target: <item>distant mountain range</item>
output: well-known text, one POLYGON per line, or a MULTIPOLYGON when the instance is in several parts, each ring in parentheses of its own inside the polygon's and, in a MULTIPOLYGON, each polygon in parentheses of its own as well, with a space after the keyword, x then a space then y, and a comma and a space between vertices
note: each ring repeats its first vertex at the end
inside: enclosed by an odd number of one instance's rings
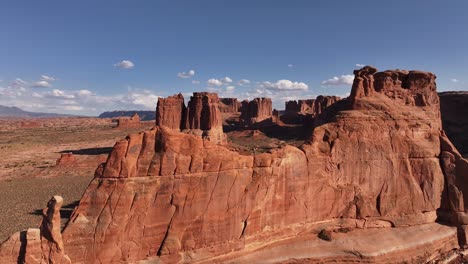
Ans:
POLYGON ((99 118, 107 118, 126 117, 130 117, 137 113, 142 121, 156 120, 155 111, 141 111, 137 110, 125 111, 121 110, 119 111, 112 111, 104 112, 99 115, 99 118))
POLYGON ((69 115, 52 113, 48 113, 32 112, 26 111, 17 107, 11 107, 0 105, 0 117, 17 118, 36 118, 53 117, 57 117, 72 116, 74 115, 69 115))

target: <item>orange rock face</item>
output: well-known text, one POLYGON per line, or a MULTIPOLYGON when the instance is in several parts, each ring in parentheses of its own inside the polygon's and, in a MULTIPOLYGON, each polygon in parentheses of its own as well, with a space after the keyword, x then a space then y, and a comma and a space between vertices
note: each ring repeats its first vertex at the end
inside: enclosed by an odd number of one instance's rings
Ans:
POLYGON ((186 113, 186 108, 184 103, 184 99, 183 95, 179 93, 180 94, 172 96, 165 98, 158 98, 156 113, 156 125, 161 126, 167 127, 173 129, 180 129, 184 124, 184 120, 186 113))
POLYGON ((219 108, 222 113, 237 113, 239 112, 239 108, 241 104, 237 99, 238 98, 220 98, 220 103, 219 108))
MULTIPOLYGON (((131 262, 145 259, 155 262, 171 263, 202 262, 210 263, 220 261, 227 255, 241 252, 247 256, 244 260, 253 263, 263 261, 275 252, 267 249, 269 244, 278 242, 282 252, 296 252, 282 246, 280 241, 287 239, 307 239, 310 233, 327 230, 378 228, 399 228, 405 226, 420 226, 409 230, 412 237, 422 233, 415 252, 410 249, 417 242, 410 239, 398 249, 397 245, 371 247, 365 261, 389 260, 396 255, 401 262, 416 260, 427 254, 424 250, 428 244, 431 251, 443 253, 455 244, 455 228, 440 228, 435 222, 439 212, 446 212, 450 220, 459 216, 458 223, 463 222, 468 189, 462 180, 466 173, 466 163, 441 134, 440 115, 435 85, 435 77, 432 73, 397 71, 377 72, 376 68, 366 67, 357 73, 351 96, 327 108, 317 121, 309 139, 299 148, 287 145, 269 152, 255 155, 242 155, 214 142, 164 126, 130 136, 116 143, 106 163, 97 169, 95 178, 90 184, 62 234, 67 254, 73 262, 98 263, 131 262)), ((218 120, 212 117, 207 124, 201 113, 216 114, 214 97, 194 94, 193 103, 187 110, 195 117, 186 122, 188 127, 215 128, 218 120)), ((302 253, 298 252, 288 260, 301 259, 302 253)), ((299 247, 307 249, 306 244, 295 241, 299 247)), ((257 111, 264 117, 267 111, 257 111)), ((343 240, 344 234, 335 236, 343 240)), ((359 251, 351 257, 358 258, 359 251)))
POLYGON ((141 126, 140 119, 139 115, 136 113, 131 117, 130 118, 122 117, 117 119, 117 128, 124 129, 140 127, 141 126))
POLYGON ((157 109, 156 120, 158 126, 179 130, 183 130, 184 132, 194 134, 206 139, 219 143, 224 142, 225 138, 222 128, 222 119, 221 112, 219 109, 219 103, 220 101, 216 93, 196 92, 191 96, 186 109, 184 102, 183 96, 180 94, 163 99, 159 97, 157 109))
POLYGON ((56 164, 56 166, 72 166, 76 165, 76 161, 77 161, 76 157, 70 152, 71 153, 62 153, 59 159, 57 159, 56 164))
POLYGON ((242 112, 240 117, 243 123, 249 125, 261 122, 272 117, 272 102, 270 98, 256 98, 251 101, 243 101, 240 111, 242 112))
POLYGON ((342 98, 335 96, 325 96, 319 95, 316 99, 312 99, 300 100, 296 101, 294 100, 285 102, 285 113, 280 119, 287 123, 298 123, 311 122, 311 120, 319 115, 324 112, 326 108, 334 104, 342 98))
POLYGON ((42 263, 71 264, 70 258, 65 254, 65 250, 61 232, 60 217, 60 209, 63 203, 62 197, 58 196, 53 196, 48 203, 46 208, 43 211, 43 219, 40 228, 31 228, 26 231, 16 233, 3 243, 0 248, 0 263, 27 263, 36 264, 42 263))

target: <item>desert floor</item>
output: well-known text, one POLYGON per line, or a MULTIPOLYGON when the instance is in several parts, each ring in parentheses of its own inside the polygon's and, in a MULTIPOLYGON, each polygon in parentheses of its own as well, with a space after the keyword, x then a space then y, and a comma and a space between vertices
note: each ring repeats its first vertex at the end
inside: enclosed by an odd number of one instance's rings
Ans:
POLYGON ((131 133, 135 133, 152 127, 154 122, 143 122, 141 127, 128 129, 117 129, 110 119, 86 118, 50 118, 46 119, 36 119, 33 124, 26 124, 21 120, 4 119, 0 121, 0 241, 6 240, 12 233, 32 227, 38 227, 41 220, 41 212, 52 195, 61 195, 64 199, 64 205, 61 212, 63 225, 65 223, 94 175, 94 171, 98 165, 106 160, 107 156, 115 142, 131 133), (76 158, 76 162, 70 165, 56 166, 56 161, 62 153, 72 152, 76 158))

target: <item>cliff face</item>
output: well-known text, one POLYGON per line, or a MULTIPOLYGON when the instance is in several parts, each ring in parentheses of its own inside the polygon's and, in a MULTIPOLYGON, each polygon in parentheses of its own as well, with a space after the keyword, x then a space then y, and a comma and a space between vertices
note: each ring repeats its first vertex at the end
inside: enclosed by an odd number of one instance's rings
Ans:
POLYGON ((199 93, 195 92, 191 97, 188 103, 187 107, 185 107, 183 95, 179 94, 165 98, 159 98, 156 113, 156 122, 157 126, 178 130, 194 134, 199 136, 219 143, 224 141, 224 136, 222 126, 222 117, 219 108, 219 99, 217 95, 218 94, 202 92, 199 93))
POLYGON ((249 125, 257 123, 265 120, 272 117, 272 102, 270 98, 256 98, 251 101, 243 101, 240 111, 242 112, 240 117, 243 123, 249 125))
POLYGON ((312 99, 300 100, 296 101, 294 100, 285 102, 285 113, 282 119, 288 120, 294 122, 303 122, 303 120, 298 120, 302 117, 308 116, 309 117, 314 118, 322 113, 328 107, 342 99, 336 96, 325 96, 319 95, 316 99, 312 99), (299 119, 295 121, 294 119, 299 119))
POLYGON ((468 136, 466 136, 468 133, 468 119, 465 113, 468 113, 468 92, 444 92, 440 93, 439 92, 441 113, 443 127, 447 134, 448 138, 450 138, 454 144, 460 152, 465 158, 468 157, 468 136))
POLYGON ((173 129, 180 129, 184 124, 186 112, 186 108, 184 103, 184 99, 183 95, 179 93, 178 95, 170 96, 166 98, 158 98, 158 101, 156 111, 156 126, 162 126, 167 127, 173 129))
MULTIPOLYGON (((306 142, 299 148, 287 145, 267 153, 255 155, 243 155, 199 137, 162 126, 126 138, 116 143, 106 163, 97 169, 95 178, 90 184, 62 234, 66 253, 73 262, 107 263, 148 259, 170 263, 178 262, 217 261, 236 252, 261 254, 249 262, 256 262, 268 259, 271 254, 261 255, 270 243, 293 238, 305 239, 309 234, 321 229, 394 227, 417 226, 411 236, 426 234, 427 248, 435 252, 451 249, 456 241, 456 232, 448 227, 438 232, 446 237, 431 237, 437 230, 417 227, 436 222, 438 209, 456 217, 465 211, 463 193, 468 190, 462 182, 466 172, 466 160, 458 156, 440 133, 441 129, 438 98, 435 89, 435 77, 432 73, 395 71, 377 72, 376 68, 366 67, 356 73, 356 78, 350 98, 338 102, 332 107, 327 108, 306 142), (442 157, 442 168, 439 157, 441 150, 448 152, 442 157), (451 181, 447 186, 442 169, 451 181)), ((414 244, 409 243, 399 249, 382 249, 369 252, 370 261, 382 260, 406 252, 408 258, 398 255, 403 262, 425 255, 423 241, 416 251, 412 251, 414 244)), ((189 105, 189 112, 200 113, 204 111, 189 105)), ((359 260, 359 254, 345 255, 352 260, 359 260)), ((204 123, 195 118, 188 125, 204 123)), ((204 101, 195 96, 195 102, 204 101)))
POLYGON ((219 107, 221 112, 224 113, 238 113, 241 103, 236 99, 238 98, 220 98, 220 105, 219 107))

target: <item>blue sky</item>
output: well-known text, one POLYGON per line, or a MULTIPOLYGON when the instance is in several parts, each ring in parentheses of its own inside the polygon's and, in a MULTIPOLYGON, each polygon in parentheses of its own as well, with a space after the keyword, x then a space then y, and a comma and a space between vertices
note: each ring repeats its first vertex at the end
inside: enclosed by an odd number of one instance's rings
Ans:
POLYGON ((468 1, 334 1, 86 1, 42 1, 2 0, 0 6, 0 104, 36 111, 94 115, 106 110, 129 109, 155 109, 157 96, 166 96, 180 92, 187 96, 191 92, 205 90, 219 92, 221 96, 248 98, 267 96, 273 98, 275 107, 282 108, 286 99, 309 98, 322 94, 346 96, 350 89, 351 75, 358 64, 372 65, 381 70, 392 69, 416 69, 434 72, 437 76, 438 90, 468 90, 468 1))

